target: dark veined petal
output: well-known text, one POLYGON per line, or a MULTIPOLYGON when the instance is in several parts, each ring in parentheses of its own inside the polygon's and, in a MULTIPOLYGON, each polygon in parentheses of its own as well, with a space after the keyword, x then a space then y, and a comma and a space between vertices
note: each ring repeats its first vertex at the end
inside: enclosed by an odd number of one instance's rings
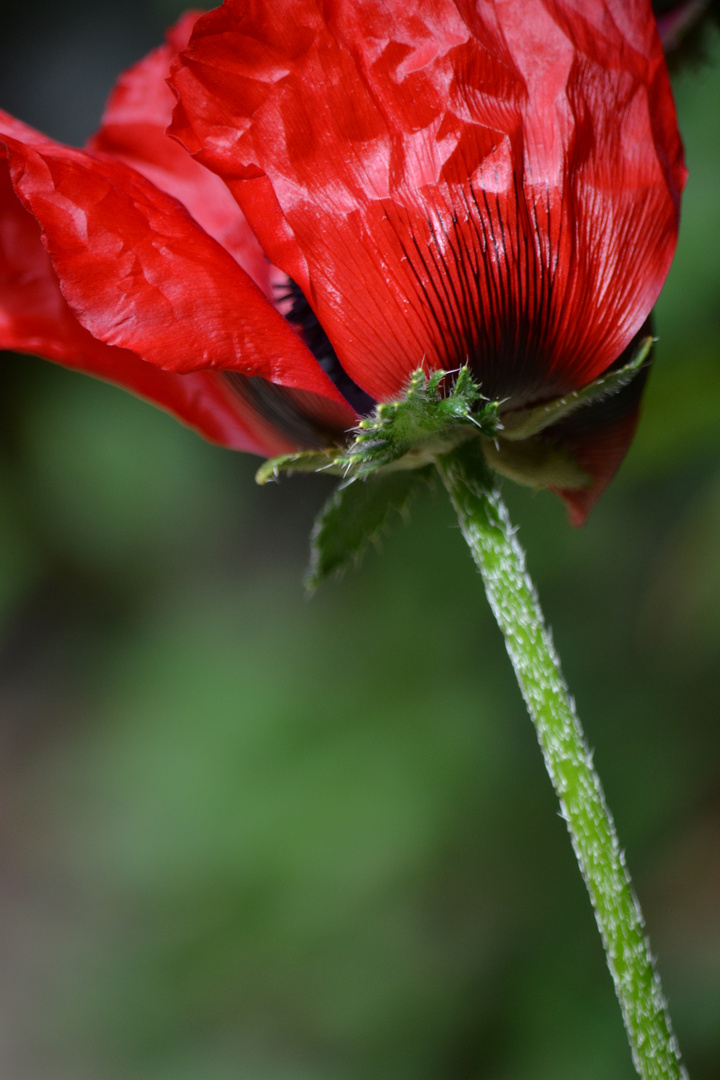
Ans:
POLYGON ((352 423, 354 415, 307 348, 232 257, 194 222, 182 205, 127 166, 108 157, 96 157, 44 140, 33 147, 6 134, 2 139, 7 149, 11 180, 20 200, 38 221, 63 294, 81 325, 102 342, 129 350, 165 371, 230 370, 326 398, 328 415, 352 423))
POLYGON ((666 276, 676 243, 679 199, 685 175, 670 88, 648 0, 503 0, 479 5, 469 0, 228 0, 199 20, 171 80, 179 98, 172 129, 199 161, 225 179, 270 258, 302 286, 349 377, 376 399, 394 397, 419 363, 450 370, 468 360, 486 393, 519 404, 565 393, 596 378, 618 357, 648 315, 666 276))
POLYGON ((227 187, 217 176, 194 161, 181 145, 166 134, 176 99, 167 84, 171 61, 186 45, 200 12, 188 12, 166 33, 166 42, 122 74, 116 82, 105 109, 100 129, 88 142, 87 150, 109 154, 130 165, 164 191, 179 199, 202 228, 228 250, 271 300, 275 298, 275 282, 280 274, 269 262, 227 187))

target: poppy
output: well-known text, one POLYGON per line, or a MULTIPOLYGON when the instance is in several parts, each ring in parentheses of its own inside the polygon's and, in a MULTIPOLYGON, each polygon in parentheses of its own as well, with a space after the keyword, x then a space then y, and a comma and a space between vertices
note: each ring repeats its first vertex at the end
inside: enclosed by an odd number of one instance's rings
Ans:
MULTIPOLYGON (((119 78, 98 131, 83 151, 65 147, 0 113, 0 139, 6 162, 2 177, 0 345, 99 375, 154 401, 217 443, 266 456, 340 445, 378 403, 397 400, 418 368, 452 374, 466 364, 485 397, 500 402, 501 421, 573 393, 624 363, 642 336, 673 257, 685 169, 669 82, 653 17, 647 0, 494 0, 230 0, 209 14, 188 13, 169 33, 165 44, 119 78)), ((574 522, 581 522, 618 467, 633 436, 644 372, 612 397, 590 404, 513 447, 501 436, 487 453, 496 469, 563 494, 574 522)))

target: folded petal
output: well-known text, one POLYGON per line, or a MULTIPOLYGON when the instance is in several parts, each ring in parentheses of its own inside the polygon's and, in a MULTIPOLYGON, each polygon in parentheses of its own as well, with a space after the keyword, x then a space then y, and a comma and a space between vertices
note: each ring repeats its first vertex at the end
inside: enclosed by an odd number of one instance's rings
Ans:
MULTIPOLYGON (((640 369, 635 369, 630 381, 613 389, 604 378, 601 386, 596 384, 590 398, 575 398, 575 407, 560 420, 521 437, 523 418, 528 432, 528 416, 515 417, 516 423, 512 424, 512 413, 503 413, 501 417, 506 436, 501 433, 495 440, 484 439, 484 452, 489 464, 503 475, 530 487, 547 488, 561 496, 566 505, 570 522, 576 526, 583 525, 593 507, 618 470, 630 446, 639 419, 641 400, 652 359, 652 351, 645 348, 653 334, 652 315, 611 369, 618 375, 628 372, 628 365, 643 360, 640 369)), ((538 414, 547 406, 540 405, 538 414)))
POLYGON ((196 162, 179 143, 166 134, 176 99, 167 83, 171 62, 178 52, 186 46, 200 12, 188 12, 167 32, 166 42, 120 76, 108 100, 99 131, 89 141, 86 148, 92 152, 106 153, 130 165, 164 191, 178 198, 202 228, 228 250, 271 300, 275 299, 275 286, 279 273, 268 260, 226 185, 214 174, 196 162))
POLYGON ((105 156, 95 156, 43 140, 32 146, 7 134, 1 137, 7 149, 11 180, 18 197, 38 222, 62 292, 79 323, 100 341, 128 350, 165 371, 184 373, 202 369, 233 371, 325 397, 333 414, 344 411, 352 422, 353 414, 314 357, 234 259, 196 224, 182 205, 124 164, 105 156))
POLYGON ((570 455, 576 464, 589 478, 587 485, 579 487, 551 487, 564 500, 571 524, 578 526, 583 525, 593 507, 613 478, 625 457, 635 434, 640 415, 641 398, 647 375, 646 369, 633 382, 611 398, 589 406, 560 424, 544 433, 544 439, 552 445, 560 447, 570 455))
POLYGON ((0 162, 0 348, 36 355, 104 379, 133 392, 164 409, 209 439, 228 447, 268 456, 297 448, 297 443, 282 436, 266 421, 218 374, 202 371, 179 375, 160 370, 129 351, 100 342, 81 326, 63 298, 49 256, 43 248, 39 226, 16 197, 8 176, 7 162, 0 162))
POLYGON ((489 396, 509 399, 513 405, 566 393, 596 378, 618 357, 645 319, 665 279, 676 242, 679 195, 685 175, 670 88, 649 4, 644 0, 500 0, 482 5, 466 0, 276 0, 274 4, 230 0, 199 20, 171 78, 179 100, 172 129, 199 161, 225 179, 271 260, 302 286, 348 375, 377 400, 394 396, 419 363, 450 370, 468 361, 489 396))

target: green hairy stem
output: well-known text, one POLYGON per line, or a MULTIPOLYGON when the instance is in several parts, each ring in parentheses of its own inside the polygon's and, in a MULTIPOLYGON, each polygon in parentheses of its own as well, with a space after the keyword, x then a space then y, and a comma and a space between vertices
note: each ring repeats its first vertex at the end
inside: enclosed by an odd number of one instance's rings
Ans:
POLYGON ((599 780, 561 670, 533 585, 525 569, 525 559, 492 476, 473 446, 465 444, 438 458, 437 467, 458 515, 461 528, 485 584, 488 599, 503 635, 527 708, 534 723, 545 760, 592 903, 629 1038, 635 1067, 642 1080, 687 1080, 644 932, 643 919, 599 780))

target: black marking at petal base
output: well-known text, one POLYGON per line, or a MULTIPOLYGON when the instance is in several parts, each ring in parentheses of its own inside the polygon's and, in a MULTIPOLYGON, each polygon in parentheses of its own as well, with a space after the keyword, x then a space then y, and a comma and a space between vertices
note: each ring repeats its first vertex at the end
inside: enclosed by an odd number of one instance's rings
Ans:
POLYGON ((467 363, 484 394, 494 400, 511 400, 515 408, 542 396, 559 395, 567 391, 562 371, 553 377, 554 306, 553 301, 553 279, 557 271, 560 237, 552 237, 549 195, 546 191, 545 205, 528 200, 516 175, 507 207, 497 193, 469 183, 452 189, 450 206, 426 209, 426 229, 422 233, 400 214, 392 226, 415 284, 425 326, 430 329, 441 365, 450 372, 467 363), (507 213, 517 223, 511 228, 507 213))
POLYGON ((303 292, 295 282, 288 278, 277 299, 291 303, 285 314, 287 321, 297 330, 307 346, 331 380, 350 405, 360 416, 371 415, 377 403, 356 384, 344 370, 323 328, 303 292))
MULTIPOLYGON (((239 372, 225 371, 223 375, 229 385, 250 404, 254 411, 302 448, 313 450, 340 445, 344 440, 344 433, 317 419, 303 404, 302 396, 282 386, 276 385, 261 377, 248 376, 239 372)), ((373 414, 376 402, 356 385, 344 370, 325 332, 300 288, 290 278, 278 291, 278 299, 286 307, 285 318, 296 330, 328 376, 353 409, 361 416, 373 414)))
POLYGON ((221 374, 233 390, 249 403, 256 413, 271 424, 277 430, 305 449, 323 449, 339 443, 338 434, 311 417, 293 398, 291 392, 260 377, 249 376, 233 371, 225 371, 221 374))

